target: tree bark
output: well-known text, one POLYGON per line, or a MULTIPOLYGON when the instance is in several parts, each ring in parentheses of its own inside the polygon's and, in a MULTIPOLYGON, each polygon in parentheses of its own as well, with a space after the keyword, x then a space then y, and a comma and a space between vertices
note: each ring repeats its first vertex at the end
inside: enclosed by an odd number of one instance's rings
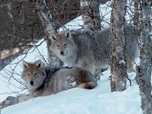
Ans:
POLYGON ((111 91, 122 91, 126 89, 126 84, 127 70, 126 72, 127 67, 126 63, 126 59, 124 55, 125 47, 124 27, 125 18, 124 20, 125 9, 126 1, 124 0, 114 0, 112 5, 111 20, 111 26, 110 35, 112 44, 111 49, 110 63, 111 69, 111 91))
POLYGON ((100 16, 99 5, 100 5, 99 0, 80 0, 80 4, 83 22, 84 22, 83 27, 89 29, 87 28, 94 30, 100 30, 101 28, 100 16))
POLYGON ((140 25, 139 22, 139 9, 140 1, 138 0, 134 0, 134 25, 137 29, 140 25))
POLYGON ((137 67, 137 77, 136 77, 138 81, 140 94, 141 98, 141 102, 143 114, 152 114, 152 106, 151 89, 151 66, 150 49, 151 40, 150 37, 150 27, 151 27, 150 23, 151 7, 149 2, 148 4, 148 0, 142 0, 141 6, 142 12, 141 10, 142 16, 142 22, 141 40, 142 42, 140 52, 140 66, 137 67))
POLYGON ((46 37, 47 46, 48 52, 48 60, 50 64, 50 66, 54 68, 58 68, 62 66, 63 64, 53 53, 50 49, 49 46, 51 45, 51 41, 49 37, 51 37, 52 34, 56 34, 57 32, 55 24, 52 16, 46 4, 45 0, 36 0, 35 4, 37 8, 37 11, 43 26, 45 31, 46 37))
POLYGON ((111 0, 100 0, 98 1, 102 4, 106 4, 105 3, 111 0))

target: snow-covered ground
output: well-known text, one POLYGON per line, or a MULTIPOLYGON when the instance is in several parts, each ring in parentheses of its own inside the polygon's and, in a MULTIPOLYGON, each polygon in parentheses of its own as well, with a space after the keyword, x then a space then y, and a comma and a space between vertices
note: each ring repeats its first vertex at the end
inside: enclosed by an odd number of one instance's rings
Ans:
MULTIPOLYGON (((55 94, 47 96, 35 98, 12 106, 10 106, 1 110, 1 114, 142 114, 139 91, 137 85, 134 80, 133 82, 132 80, 132 86, 129 86, 129 82, 127 82, 127 88, 125 91, 121 92, 111 92, 110 89, 110 82, 108 78, 109 78, 110 74, 110 70, 108 69, 107 71, 103 72, 103 74, 98 82, 98 86, 94 89, 90 90, 80 89, 82 88, 76 88, 65 91, 55 94)), ((24 87, 24 85, 20 84, 21 78, 20 80, 20 75, 22 71, 22 63, 16 64, 18 61, 22 61, 23 59, 29 62, 31 62, 40 59, 44 61, 45 59, 47 62, 47 53, 46 44, 43 40, 43 39, 38 42, 38 44, 42 44, 36 48, 34 47, 27 53, 29 54, 22 55, 20 56, 16 59, 9 65, 5 67, 1 72, 0 70, 0 102, 4 100, 7 96, 15 96, 19 94, 19 93, 23 93, 27 92, 26 90, 22 91, 24 87), (11 75, 12 70, 13 71, 13 75, 11 75), (15 80, 15 79, 19 80, 19 82, 15 80)), ((79 17, 74 20, 66 25, 68 28, 73 29, 77 29, 81 27, 78 25, 82 25, 82 21, 81 17, 79 17)), ((101 14, 103 15, 110 11, 106 8, 101 6, 101 7, 105 12, 101 14)), ((129 77, 133 80, 136 74, 135 73, 131 73, 130 72, 129 77)), ((139 63, 139 61, 137 58, 136 62, 139 63)), ((109 25, 105 25, 106 28, 109 25)), ((102 25, 104 24, 103 22, 102 25)))
POLYGON ((89 90, 88 90, 77 88, 72 89, 58 93, 53 95, 42 97, 40 97, 14 105, 15 106, 10 106, 6 108, 1 111, 2 114, 142 114, 142 112, 140 106, 140 98, 137 84, 133 84, 133 86, 127 88, 125 91, 121 92, 115 92, 111 93, 110 90, 110 86, 108 78, 109 74, 109 70, 105 72, 104 71, 104 76, 101 76, 101 80, 99 82, 98 80, 98 85, 95 89, 89 90))

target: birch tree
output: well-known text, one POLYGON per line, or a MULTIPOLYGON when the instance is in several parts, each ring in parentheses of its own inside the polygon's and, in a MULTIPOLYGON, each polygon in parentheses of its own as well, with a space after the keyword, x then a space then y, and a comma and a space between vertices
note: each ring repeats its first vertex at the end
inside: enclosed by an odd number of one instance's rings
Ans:
POLYGON ((134 0, 134 25, 135 27, 139 27, 139 11, 140 1, 138 0, 134 0))
POLYGON ((55 56, 49 48, 49 47, 51 44, 51 40, 49 40, 49 37, 51 37, 51 34, 56 34, 57 32, 55 24, 52 16, 46 4, 45 0, 37 0, 33 3, 35 3, 37 10, 39 16, 45 31, 46 37, 47 46, 48 52, 48 59, 51 66, 51 67, 58 68, 61 66, 62 66, 63 63, 55 56))
POLYGON ((101 28, 100 19, 99 4, 100 6, 99 1, 100 0, 80 0, 80 6, 83 22, 83 27, 89 29, 87 28, 94 30, 100 30, 101 28))
POLYGON ((112 44, 111 49, 110 61, 111 71, 111 91, 122 91, 126 89, 126 79, 127 75, 126 66, 126 59, 124 55, 125 47, 124 27, 124 23, 125 21, 124 17, 126 1, 124 0, 114 0, 112 5, 111 18, 111 26, 110 35, 112 44))
POLYGON ((151 28, 150 22, 151 8, 150 3, 151 5, 150 0, 148 3, 148 0, 142 0, 141 3, 142 22, 141 37, 141 42, 142 40, 140 51, 140 66, 137 67, 137 77, 136 77, 138 81, 140 94, 141 98, 141 102, 143 114, 152 114, 152 107, 151 84, 151 66, 150 49, 151 40, 150 37, 150 26, 151 28))

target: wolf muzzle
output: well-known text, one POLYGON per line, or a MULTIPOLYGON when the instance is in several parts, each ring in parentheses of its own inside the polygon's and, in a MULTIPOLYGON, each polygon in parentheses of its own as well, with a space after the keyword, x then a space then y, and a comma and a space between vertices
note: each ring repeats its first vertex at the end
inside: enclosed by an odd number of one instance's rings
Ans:
POLYGON ((34 85, 34 81, 30 81, 30 85, 34 86, 32 85, 34 85))

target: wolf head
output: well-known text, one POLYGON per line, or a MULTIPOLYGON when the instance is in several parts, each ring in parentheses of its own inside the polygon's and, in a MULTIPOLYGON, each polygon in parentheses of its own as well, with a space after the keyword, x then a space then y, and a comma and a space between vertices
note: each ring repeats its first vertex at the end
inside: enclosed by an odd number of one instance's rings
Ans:
POLYGON ((25 82, 26 86, 27 86, 29 91, 34 91, 38 88, 43 84, 45 77, 46 79, 45 67, 42 61, 41 60, 37 60, 39 61, 35 61, 34 63, 29 63, 25 61, 22 62, 23 66, 22 78, 25 82))
POLYGON ((52 35, 50 39, 51 39, 52 43, 51 47, 50 47, 53 52, 61 59, 65 57, 68 57, 72 55, 73 53, 74 51, 75 53, 75 43, 73 41, 72 36, 70 31, 65 31, 67 32, 59 33, 61 34, 52 35))

